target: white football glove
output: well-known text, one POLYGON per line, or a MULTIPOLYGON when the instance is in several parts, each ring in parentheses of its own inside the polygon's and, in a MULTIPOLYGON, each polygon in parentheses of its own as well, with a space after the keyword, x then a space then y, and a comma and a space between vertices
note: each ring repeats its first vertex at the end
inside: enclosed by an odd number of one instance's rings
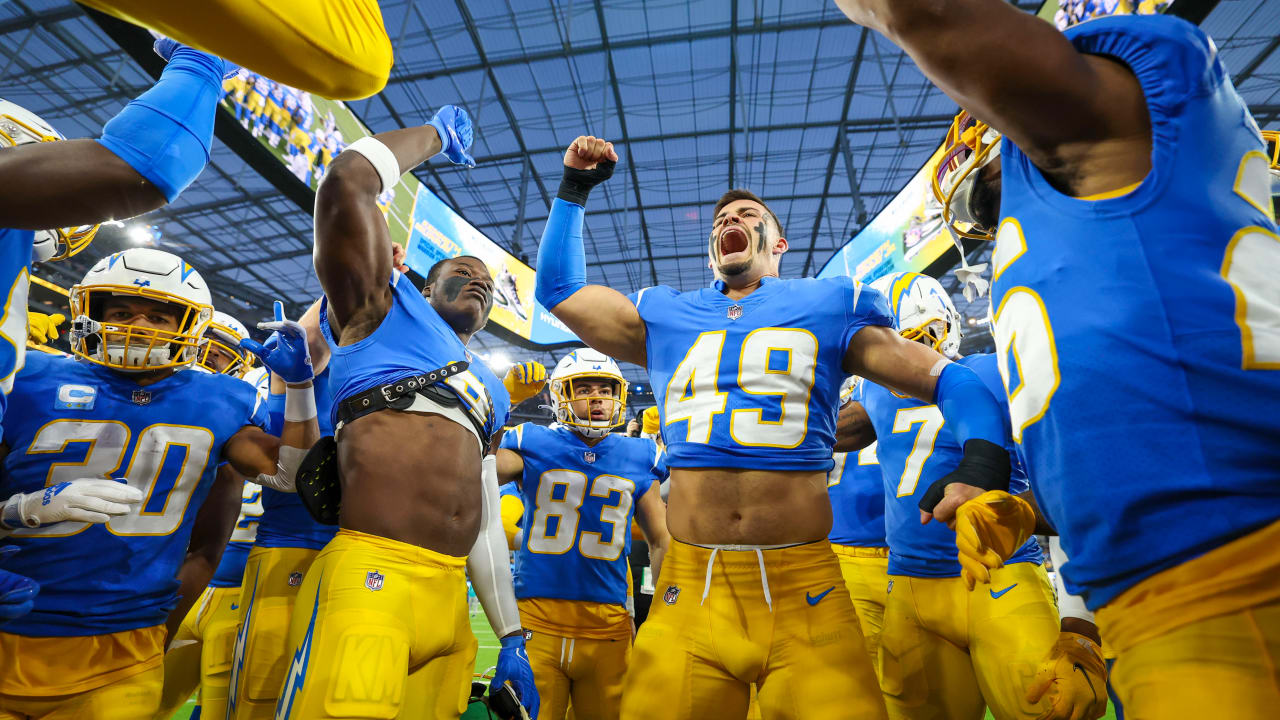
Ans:
POLYGON ((105 523, 113 516, 128 514, 144 497, 141 490, 115 480, 96 478, 63 482, 32 493, 18 493, 6 501, 0 514, 0 524, 10 530, 23 526, 34 528, 62 521, 105 523))

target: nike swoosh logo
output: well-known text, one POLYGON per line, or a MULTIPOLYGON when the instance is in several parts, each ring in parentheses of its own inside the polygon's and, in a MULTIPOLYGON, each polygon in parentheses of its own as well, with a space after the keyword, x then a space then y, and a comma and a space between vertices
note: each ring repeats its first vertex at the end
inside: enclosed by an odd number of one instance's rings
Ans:
POLYGON ((237 610, 239 606, 236 604, 232 604, 230 607, 231 610, 237 610))
POLYGON ((1094 698, 1094 703, 1096 703, 1098 699, 1098 695, 1097 691, 1093 686, 1093 682, 1087 671, 1078 663, 1073 663, 1073 670, 1082 674, 1092 693, 1094 698))
POLYGON ((1017 583, 1015 583, 1002 590, 998 591, 993 590, 989 590, 990 595, 992 599, 998 599, 1007 593, 1015 587, 1016 587, 1017 583))
POLYGON ((827 595, 834 590, 834 585, 816 596, 814 596, 806 592, 806 600, 810 606, 815 606, 827 595))

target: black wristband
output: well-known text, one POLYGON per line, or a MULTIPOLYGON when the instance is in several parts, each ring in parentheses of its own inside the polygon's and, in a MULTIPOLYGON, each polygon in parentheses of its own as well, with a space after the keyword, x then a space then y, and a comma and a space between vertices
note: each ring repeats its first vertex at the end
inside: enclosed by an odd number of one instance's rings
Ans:
POLYGON ((927 512, 932 512, 939 502, 944 498, 946 486, 953 483, 962 483, 988 490, 999 490, 1008 491, 1011 472, 1011 462, 1008 450, 987 440, 975 438, 965 442, 963 457, 955 469, 932 484, 918 503, 919 508, 927 512))
POLYGON ((597 185, 607 180, 612 175, 616 162, 609 160, 600 160, 596 167, 590 170, 581 170, 564 166, 563 176, 556 196, 566 201, 584 206, 590 191, 597 185))

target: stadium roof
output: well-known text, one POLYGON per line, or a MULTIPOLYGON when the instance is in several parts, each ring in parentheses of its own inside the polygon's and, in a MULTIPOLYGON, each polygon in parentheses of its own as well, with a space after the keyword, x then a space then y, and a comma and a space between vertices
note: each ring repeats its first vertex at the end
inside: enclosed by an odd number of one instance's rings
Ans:
MULTIPOLYGON (((562 149, 579 133, 606 137, 618 144, 622 160, 613 179, 593 196, 586 229, 588 277, 627 292, 658 282, 689 290, 709 283, 705 246, 711 205, 727 187, 747 186, 768 200, 785 224, 791 248, 783 264, 784 277, 811 274, 898 191, 937 146, 957 107, 930 84, 903 53, 879 35, 852 25, 832 3, 771 0, 595 0, 482 0, 447 2, 385 0, 380 4, 397 59, 385 92, 350 105, 375 132, 423 122, 443 103, 464 104, 476 118, 475 170, 435 161, 417 176, 496 242, 532 262, 550 199, 558 184, 562 149)), ((140 219, 158 233, 157 246, 180 254, 199 269, 214 289, 217 303, 250 323, 268 317, 273 297, 303 306, 320 292, 310 261, 311 218, 217 140, 211 165, 173 205, 140 219)), ((66 0, 10 0, 0 6, 4 61, 0 94, 43 116, 68 136, 92 136, 126 101, 151 85, 151 78, 80 9, 66 0)), ((1217 4, 1203 23, 1264 129, 1280 127, 1280 2, 1239 0, 1217 4)), ((108 229, 95 247, 68 263, 46 265, 40 272, 55 283, 73 284, 96 257, 131 242, 125 228, 108 229)), ((480 346, 518 357, 529 354, 484 335, 480 346)), ((961 312, 980 319, 987 303, 960 300, 961 312)), ((973 343, 985 342, 980 322, 973 343)))

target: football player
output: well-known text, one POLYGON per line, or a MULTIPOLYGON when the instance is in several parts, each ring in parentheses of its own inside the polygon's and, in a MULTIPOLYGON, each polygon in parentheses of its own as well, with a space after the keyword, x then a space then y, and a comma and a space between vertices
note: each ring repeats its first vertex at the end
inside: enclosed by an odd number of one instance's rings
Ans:
MULTIPOLYGON (((1229 697, 1236 718, 1269 717, 1280 702, 1280 684, 1255 669, 1280 663, 1280 555, 1280 415, 1264 409, 1280 406, 1280 305, 1274 302, 1280 257, 1263 139, 1208 36, 1186 21, 1168 15, 1099 17, 1061 32, 1000 0, 838 0, 849 17, 888 36, 963 107, 937 174, 937 189, 949 222, 959 230, 997 240, 992 259, 994 335, 1012 421, 1041 508, 1072 560, 1063 570, 1067 588, 1083 595, 1118 660, 1113 681, 1128 713, 1136 717, 1203 717, 1220 713, 1220 698, 1229 697)), ((990 495, 993 505, 965 520, 994 546, 1013 551, 1026 527, 995 530, 994 523, 1030 518, 1025 512, 1002 512, 1009 500, 990 495)))
MULTIPOLYGON (((888 547, 888 573, 894 584, 887 594, 880 653, 881 685, 891 718, 981 719, 987 706, 999 718, 1036 718, 1048 707, 1025 703, 1024 694, 1045 652, 1057 640, 1059 623, 1051 584, 1041 564, 1041 551, 1034 540, 1027 540, 1000 572, 989 593, 970 593, 957 561, 955 533, 941 523, 920 524, 918 504, 934 480, 951 472, 962 457, 961 447, 937 406, 897 394, 873 382, 865 382, 854 393, 845 415, 866 413, 865 432, 858 433, 864 442, 874 438, 881 473, 888 547)), ((902 337, 925 345, 974 370, 995 393, 1000 391, 994 355, 959 356, 961 317, 938 280, 918 273, 893 273, 871 284, 887 297, 902 337)), ((1010 492, 1026 491, 1027 479, 1011 455, 1014 472, 1010 492)), ((1098 678, 1098 689, 1105 687, 1105 678, 1098 678)))
MULTIPOLYGON (((262 487, 262 513, 258 520, 256 538, 244 564, 244 580, 236 603, 238 607, 234 648, 230 660, 230 686, 227 717, 233 720, 265 720, 274 716, 279 693, 289 665, 286 643, 297 593, 319 550, 331 540, 338 528, 318 522, 308 513, 297 494, 262 487)), ((332 400, 329 394, 328 346, 318 326, 319 310, 318 300, 297 322, 306 330, 313 364, 318 426, 321 436, 332 436, 332 400)), ((286 386, 278 376, 272 379, 268 404, 271 434, 277 434, 282 426, 286 386)))
POLYGON ((558 429, 526 423, 505 434, 496 458, 500 482, 518 481, 525 506, 535 509, 521 523, 522 541, 515 554, 516 591, 529 654, 539 692, 542 720, 563 720, 570 702, 580 720, 610 719, 619 717, 623 679, 630 656, 633 627, 626 605, 630 585, 627 572, 633 514, 647 536, 655 574, 668 544, 664 506, 657 487, 668 475, 661 453, 653 441, 612 433, 626 418, 627 383, 613 360, 589 348, 567 353, 553 372, 548 385, 558 429))
POLYGON ((102 258, 70 292, 70 306, 75 317, 71 349, 77 358, 34 354, 16 381, 13 394, 23 411, 5 418, 4 472, 0 477, 0 494, 11 496, 0 515, 0 528, 11 534, 1 542, 22 548, 6 565, 42 584, 32 611, 0 630, 0 657, 6 658, 6 672, 0 674, 0 716, 150 718, 161 700, 163 647, 210 580, 241 503, 241 474, 281 489, 290 489, 298 462, 318 436, 304 338, 284 329, 262 351, 265 363, 290 381, 290 402, 282 440, 264 433, 265 409, 253 387, 232 377, 189 371, 212 315, 208 288, 196 270, 173 254, 149 248, 134 248, 102 258), (94 524, 47 517, 42 498, 55 498, 88 483, 124 482, 140 496, 124 513, 94 524), (225 462, 234 472, 217 470, 225 462))
POLYGON ((758 683, 762 717, 884 717, 884 706, 852 603, 830 544, 831 506, 826 492, 840 384, 852 372, 939 404, 965 446, 965 462, 931 490, 951 504, 980 493, 979 487, 1007 488, 1009 466, 1000 407, 972 371, 896 334, 882 295, 846 278, 779 280, 779 260, 788 247, 780 220, 750 191, 729 190, 715 206, 707 254, 716 279, 713 287, 683 294, 662 285, 625 296, 607 287, 586 284, 582 226, 588 192, 611 175, 617 155, 605 140, 583 135, 566 149, 564 175, 539 247, 536 297, 587 344, 610 356, 646 366, 654 386, 671 473, 668 522, 673 541, 655 592, 664 593, 639 632, 623 698, 623 718, 744 718, 751 684, 758 683))
POLYGON ((101 221, 128 218, 160 207, 171 201, 196 178, 208 160, 215 110, 226 65, 221 59, 160 39, 155 49, 169 61, 156 85, 131 102, 104 126, 100 139, 63 140, 60 134, 36 115, 8 101, 0 100, 0 178, 8 190, 0 196, 0 286, 7 300, 0 326, 0 420, 16 373, 23 367, 28 325, 27 305, 30 263, 66 258, 84 249, 91 242, 101 221))
MULTIPOLYGON (((225 716, 232 652, 239 614, 237 606, 246 559, 255 539, 259 519, 263 512, 261 486, 250 481, 244 482, 239 516, 211 580, 170 641, 164 660, 162 700, 153 720, 167 720, 199 688, 197 709, 212 719, 225 716)), ((258 390, 259 402, 265 402, 268 393, 266 368, 254 367, 252 354, 240 347, 240 341, 251 336, 246 327, 230 314, 215 310, 194 362, 197 368, 242 379, 258 390)))
MULTIPOLYGON (((840 436, 838 431, 834 467, 828 472, 827 488, 831 503, 833 520, 829 538, 840 565, 840 569, 860 623, 868 654, 874 667, 879 671, 878 650, 887 596, 889 551, 885 535, 885 499, 874 440, 858 442, 862 447, 842 452, 840 436)), ((852 377, 841 387, 841 403, 849 403, 858 383, 857 377, 852 377)))
POLYGON ((440 261, 429 270, 421 293, 393 265, 387 225, 375 198, 399 182, 401 175, 440 152, 456 163, 470 165, 471 120, 463 109, 445 105, 428 124, 358 139, 334 160, 317 192, 314 263, 325 294, 320 310, 319 325, 330 347, 330 393, 334 400, 335 468, 316 492, 327 508, 341 492, 340 530, 316 558, 300 589, 289 633, 290 665, 278 703, 277 718, 369 717, 456 717, 466 710, 477 643, 469 624, 465 566, 502 644, 490 694, 514 691, 533 715, 538 704, 514 595, 499 510, 498 485, 492 457, 485 459, 491 435, 505 422, 513 398, 494 374, 466 349, 466 341, 487 324, 494 284, 483 261, 467 256, 440 261))
POLYGON ((162 0, 79 0, 83 4, 116 17, 155 30, 184 43, 213 52, 279 82, 329 98, 351 100, 373 96, 385 86, 393 61, 391 44, 384 27, 377 0, 214 0, 197 3, 175 3, 162 0))

